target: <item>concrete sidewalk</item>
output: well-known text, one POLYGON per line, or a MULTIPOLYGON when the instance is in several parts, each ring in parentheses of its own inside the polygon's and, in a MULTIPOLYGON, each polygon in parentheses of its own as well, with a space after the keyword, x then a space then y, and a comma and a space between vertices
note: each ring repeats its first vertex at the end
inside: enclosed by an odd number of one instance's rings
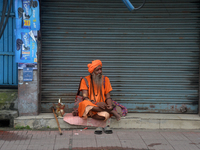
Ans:
POLYGON ((18 131, 4 131, 0 130, 0 150, 72 150, 81 149, 88 150, 86 149, 103 150, 121 150, 119 149, 128 150, 189 150, 200 150, 200 131, 194 130, 146 130, 124 129, 113 129, 113 134, 104 134, 98 135, 94 134, 94 129, 72 129, 70 130, 63 130, 63 135, 59 135, 59 131, 34 131, 30 130, 18 131))

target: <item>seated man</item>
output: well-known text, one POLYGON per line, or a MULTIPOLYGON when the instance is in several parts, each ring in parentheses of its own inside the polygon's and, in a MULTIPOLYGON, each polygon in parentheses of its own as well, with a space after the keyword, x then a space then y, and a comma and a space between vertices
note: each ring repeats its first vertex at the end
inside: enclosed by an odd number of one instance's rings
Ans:
POLYGON ((117 112, 117 111, 113 109, 112 102, 112 100, 110 96, 110 91, 111 93, 112 89, 109 78, 105 76, 102 75, 102 62, 99 60, 95 60, 91 62, 93 63, 88 64, 88 70, 90 74, 84 78, 86 78, 88 83, 84 80, 81 81, 80 87, 80 91, 82 91, 83 95, 83 101, 79 103, 78 111, 79 113, 78 114, 79 116, 84 118, 91 117, 95 119, 102 120, 107 120, 110 116, 110 114, 114 115, 118 121, 119 121, 121 117, 117 112))

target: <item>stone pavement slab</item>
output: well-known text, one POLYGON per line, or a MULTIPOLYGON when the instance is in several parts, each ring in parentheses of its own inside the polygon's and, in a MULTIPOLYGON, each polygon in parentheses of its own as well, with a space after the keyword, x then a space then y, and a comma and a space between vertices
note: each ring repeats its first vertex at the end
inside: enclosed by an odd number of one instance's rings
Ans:
POLYGON ((49 130, 45 131, 23 130, 11 131, 7 130, 0 130, 0 150, 91 150, 138 150, 200 150, 200 130, 145 130, 123 129, 113 129, 113 134, 104 134, 98 135, 94 134, 94 129, 86 129, 88 130, 80 129, 74 129, 72 130, 63 130, 63 135, 60 135, 58 130, 54 131, 49 130))
POLYGON ((139 140, 138 139, 134 140, 120 140, 121 146, 124 148, 131 148, 140 150, 143 149, 148 149, 148 148, 146 144, 143 140, 139 140))
POLYGON ((199 148, 194 144, 190 141, 169 141, 170 144, 173 145, 174 148, 178 150, 199 150, 199 148))
POLYGON ((146 139, 145 142, 148 147, 148 149, 152 150, 150 149, 160 150, 164 149, 169 150, 174 150, 174 149, 171 144, 167 142, 169 141, 162 139, 146 139))

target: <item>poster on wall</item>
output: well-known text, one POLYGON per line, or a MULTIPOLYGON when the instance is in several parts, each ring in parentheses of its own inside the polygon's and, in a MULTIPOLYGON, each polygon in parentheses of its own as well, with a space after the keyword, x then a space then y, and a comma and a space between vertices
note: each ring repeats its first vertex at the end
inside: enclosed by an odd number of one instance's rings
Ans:
POLYGON ((23 28, 24 29, 36 30, 40 30, 40 25, 39 8, 39 1, 37 0, 15 0, 15 5, 16 23, 16 28, 19 29, 23 28))
POLYGON ((15 43, 15 61, 18 63, 37 63, 37 31, 40 30, 40 26, 39 9, 39 1, 37 0, 15 0, 15 10, 16 18, 15 43))
POLYGON ((32 81, 33 79, 33 68, 29 67, 27 68, 23 68, 23 81, 32 81))
POLYGON ((15 59, 17 63, 37 63, 37 43, 35 39, 30 36, 29 31, 28 29, 20 29, 16 30, 16 46, 15 55, 15 59))

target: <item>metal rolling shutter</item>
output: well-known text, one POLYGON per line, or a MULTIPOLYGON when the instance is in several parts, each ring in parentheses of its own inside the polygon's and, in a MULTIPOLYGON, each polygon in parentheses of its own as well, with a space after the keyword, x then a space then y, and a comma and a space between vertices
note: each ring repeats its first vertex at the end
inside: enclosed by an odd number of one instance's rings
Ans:
MULTIPOLYGON (((110 78, 113 87, 112 98, 116 100, 127 107, 130 112, 149 112, 172 113, 181 113, 180 108, 187 107, 187 113, 197 113, 198 108, 199 46, 199 19, 200 15, 198 5, 198 1, 192 0, 172 0, 162 1, 158 0, 148 1, 142 9, 134 13, 130 13, 121 0, 54 0, 42 0, 41 5, 42 56, 42 95, 41 104, 42 112, 48 112, 53 103, 57 103, 59 97, 62 97, 67 109, 66 111, 70 112, 72 107, 79 83, 80 77, 88 75, 87 68, 87 64, 96 59, 102 60, 103 64, 103 73, 110 78)), ((134 1, 135 6, 139 5, 141 1, 134 1)))

